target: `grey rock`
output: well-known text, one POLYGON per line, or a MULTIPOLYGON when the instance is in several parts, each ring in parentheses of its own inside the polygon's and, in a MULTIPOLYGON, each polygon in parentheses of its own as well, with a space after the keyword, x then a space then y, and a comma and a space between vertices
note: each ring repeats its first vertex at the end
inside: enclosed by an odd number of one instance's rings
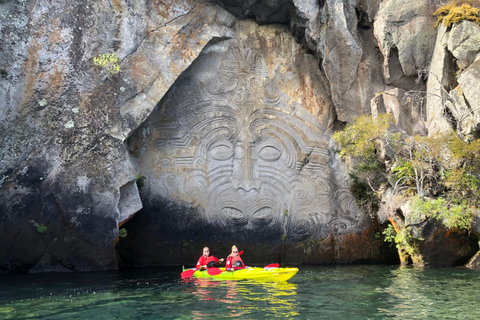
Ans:
POLYGON ((397 88, 385 92, 372 99, 372 115, 376 115, 384 113, 391 113, 394 117, 396 127, 402 131, 409 135, 426 135, 425 120, 425 115, 422 109, 422 101, 412 94, 410 94, 404 90, 397 88))
POLYGON ((459 85, 457 87, 449 92, 450 99, 446 101, 446 106, 449 110, 456 121, 457 125, 457 132, 463 137, 472 138, 472 132, 474 132, 475 126, 475 113, 471 109, 467 103, 459 85))
POLYGON ((426 106, 428 135, 432 136, 436 134, 446 132, 452 129, 452 127, 445 115, 446 102, 448 98, 448 88, 454 88, 456 84, 455 65, 451 53, 447 50, 443 40, 447 35, 447 29, 442 23, 438 28, 438 32, 437 39, 428 75, 427 88, 426 92, 427 94, 426 106))
POLYGON ((416 79, 418 71, 427 68, 431 59, 435 42, 435 37, 436 31, 433 26, 432 9, 429 1, 407 1, 393 0, 382 2, 374 23, 374 32, 377 39, 384 58, 384 75, 387 83, 395 85, 406 90, 412 89, 415 84, 412 80, 416 79))
POLYGON ((463 70, 476 60, 477 55, 480 51, 480 26, 470 21, 465 20, 453 26, 449 33, 447 44, 448 49, 458 61, 458 67, 463 70))
POLYGON ((466 265, 466 267, 473 269, 480 269, 480 251, 476 253, 474 257, 472 257, 466 265))
MULTIPOLYGON (((471 120, 471 127, 467 122, 466 129, 473 131, 473 130, 480 131, 480 85, 479 87, 480 79, 480 59, 471 64, 468 68, 461 73, 458 79, 458 83, 466 103, 461 111, 462 117, 466 118, 466 121, 471 120)), ((461 102, 459 106, 462 106, 461 102)))
POLYGON ((250 0, 246 1, 240 0, 209 0, 209 2, 214 3, 221 6, 229 11, 239 18, 241 19, 250 18, 254 18, 260 25, 276 23, 283 24, 288 24, 294 12, 294 8, 292 0, 281 0, 277 1, 269 0, 250 0))
POLYGON ((329 80, 331 88, 332 98, 335 104, 337 116, 341 121, 352 121, 354 115, 363 113, 362 102, 355 98, 357 91, 355 85, 355 81, 358 68, 362 58, 363 51, 357 34, 353 25, 356 25, 355 8, 353 3, 349 1, 345 4, 339 0, 327 0, 325 5, 328 18, 326 24, 325 42, 322 65, 329 80))
POLYGON ((29 273, 32 274, 40 273, 55 272, 63 272, 63 273, 67 272, 72 272, 71 270, 61 265, 57 264, 52 265, 52 258, 50 254, 45 254, 32 269, 30 269, 29 273))

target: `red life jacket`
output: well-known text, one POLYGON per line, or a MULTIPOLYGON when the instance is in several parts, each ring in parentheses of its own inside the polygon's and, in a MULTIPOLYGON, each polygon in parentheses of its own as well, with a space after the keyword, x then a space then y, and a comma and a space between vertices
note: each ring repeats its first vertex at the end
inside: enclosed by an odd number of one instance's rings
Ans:
POLYGON ((240 256, 235 256, 233 257, 232 258, 232 266, 235 270, 237 269, 241 269, 245 268, 243 261, 240 256))
POLYGON ((220 260, 218 259, 212 255, 207 258, 206 264, 208 267, 213 266, 220 260))
POLYGON ((207 264, 207 261, 208 257, 206 258, 202 255, 199 259, 197 263, 196 268, 197 270, 201 268, 202 266, 207 264))

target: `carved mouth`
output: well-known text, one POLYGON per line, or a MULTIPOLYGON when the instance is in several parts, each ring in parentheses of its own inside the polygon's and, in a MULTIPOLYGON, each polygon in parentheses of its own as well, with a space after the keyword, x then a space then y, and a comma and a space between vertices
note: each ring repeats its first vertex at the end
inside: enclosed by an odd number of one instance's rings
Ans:
POLYGON ((249 213, 255 209, 253 209, 246 213, 240 209, 235 207, 227 206, 223 207, 221 211, 224 218, 236 225, 242 226, 246 225, 250 221, 255 225, 259 226, 263 225, 267 225, 271 223, 274 219, 274 211, 272 207, 265 206, 261 208, 256 210, 251 214, 249 213))
POLYGON ((252 223, 256 225, 267 225, 271 223, 273 221, 274 217, 274 212, 272 207, 262 207, 254 212, 251 219, 252 223))
POLYGON ((233 222, 233 224, 241 226, 248 224, 248 218, 245 213, 240 210, 240 209, 233 207, 223 207, 221 213, 222 211, 222 215, 233 222))

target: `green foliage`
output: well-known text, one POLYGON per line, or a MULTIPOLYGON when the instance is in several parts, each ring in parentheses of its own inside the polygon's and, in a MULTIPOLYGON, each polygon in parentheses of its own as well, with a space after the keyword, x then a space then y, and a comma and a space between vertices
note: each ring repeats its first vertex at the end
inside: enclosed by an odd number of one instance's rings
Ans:
POLYGON ((454 24, 466 20, 474 22, 480 25, 480 9, 476 8, 465 2, 476 2, 474 1, 461 1, 453 0, 447 4, 438 8, 435 12, 433 16, 438 16, 435 26, 436 28, 443 20, 443 24, 447 27, 450 27, 454 24))
POLYGON ((419 252, 418 246, 421 241, 419 240, 414 239, 411 235, 411 230, 408 228, 403 228, 396 234, 395 238, 395 242, 398 249, 405 252, 411 257, 413 257, 418 256, 419 252))
POLYGON ((393 117, 389 114, 384 114, 374 117, 365 115, 355 119, 352 124, 347 124, 343 131, 337 132, 332 137, 342 148, 339 155, 343 158, 349 156, 356 157, 357 164, 354 167, 350 175, 352 182, 350 190, 356 199, 358 204, 367 212, 372 216, 378 208, 378 196, 375 191, 385 182, 384 170, 385 172, 385 167, 379 160, 376 153, 376 149, 379 142, 390 138, 391 134, 388 132, 388 128, 393 124, 393 117))
POLYGON ((127 236, 127 230, 125 228, 121 228, 119 231, 119 232, 118 236, 123 238, 127 236))
POLYGON ((446 199, 441 197, 434 199, 421 199, 420 197, 416 197, 412 203, 413 213, 418 217, 432 218, 437 220, 441 220, 446 227, 450 229, 464 229, 469 230, 471 219, 473 215, 471 208, 467 204, 466 200, 461 200, 456 203, 448 203, 446 199))
POLYGON ((393 165, 391 171, 395 174, 398 179, 403 178, 404 178, 408 180, 413 180, 415 176, 415 170, 412 162, 408 161, 404 159, 399 159, 399 161, 393 165))
POLYGON ((145 177, 140 174, 137 174, 136 176, 136 180, 137 188, 140 190, 144 185, 145 181, 145 177))
POLYGON ((113 53, 109 53, 111 54, 101 54, 96 57, 94 57, 94 64, 103 68, 107 69, 110 74, 115 74, 119 72, 120 72, 120 70, 119 59, 117 55, 113 53))
POLYGON ((401 184, 408 193, 414 192, 416 185, 415 180, 416 182, 415 163, 412 161, 407 161, 406 159, 399 157, 396 162, 392 165, 391 170, 392 175, 395 177, 395 181, 397 182, 401 181, 401 184))
POLYGON ((396 233, 393 226, 390 223, 387 228, 383 230, 382 234, 383 234, 385 238, 384 239, 385 242, 395 242, 396 233))
POLYGON ((358 205, 362 207, 371 217, 373 217, 378 208, 379 200, 377 195, 371 188, 368 184, 360 180, 359 177, 353 174, 350 174, 350 178, 352 179, 352 183, 350 187, 350 191, 355 198, 358 205))
POLYGON ((379 173, 384 171, 385 169, 381 162, 378 159, 374 154, 369 154, 371 155, 364 155, 357 164, 356 166, 355 164, 354 172, 356 176, 359 176, 365 173, 379 173))
POLYGON ((480 140, 469 141, 465 141, 461 140, 458 136, 452 132, 452 133, 441 136, 440 137, 448 147, 450 149, 455 160, 469 162, 474 162, 480 160, 480 140))
POLYGON ((348 155, 356 157, 359 156, 363 156, 374 153, 376 147, 376 143, 386 135, 388 129, 393 122, 393 118, 391 114, 382 114, 375 118, 371 116, 365 115, 355 119, 353 123, 346 125, 343 131, 336 132, 333 136, 333 138, 342 148, 339 155, 344 158, 348 155))
POLYGON ((46 227, 48 226, 38 224, 36 228, 38 233, 42 233, 46 232, 48 228, 46 227))
POLYGON ((47 226, 39 224, 35 221, 34 220, 30 220, 30 221, 33 225, 36 228, 37 232, 42 234, 46 232, 48 228, 47 227, 47 226))
POLYGON ((417 240, 412 237, 409 228, 403 228, 397 233, 394 228, 390 223, 387 228, 383 230, 384 240, 386 242, 395 243, 398 250, 405 253, 410 256, 417 256, 419 251, 418 246, 421 240, 417 240))
POLYGON ((284 216, 287 217, 288 217, 289 213, 289 210, 284 210, 284 216))
POLYGON ((369 199, 373 192, 367 184, 360 181, 359 181, 358 177, 352 174, 350 174, 350 178, 352 179, 352 183, 350 189, 355 198, 361 202, 362 201, 367 200, 369 199))
POLYGON ((450 198, 457 199, 464 199, 468 204, 476 206, 480 206, 480 199, 478 195, 480 187, 480 180, 474 175, 475 169, 466 165, 465 167, 453 168, 445 172, 443 179, 444 184, 448 189, 450 198))

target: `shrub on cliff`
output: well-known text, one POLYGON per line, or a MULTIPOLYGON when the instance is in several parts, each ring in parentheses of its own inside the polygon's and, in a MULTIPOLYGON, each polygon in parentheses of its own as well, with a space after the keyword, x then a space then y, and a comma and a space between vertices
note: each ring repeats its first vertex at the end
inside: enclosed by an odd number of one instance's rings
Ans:
MULTIPOLYGON (((362 116, 346 126, 344 130, 334 134, 333 139, 338 142, 343 149, 339 154, 343 157, 354 157, 357 164, 352 168, 352 192, 360 204, 368 198, 382 201, 382 194, 388 188, 393 195, 411 203, 414 217, 422 220, 433 219, 441 221, 447 229, 470 229, 471 219, 480 206, 480 139, 464 142, 454 131, 436 137, 410 136, 392 127, 392 119, 390 115, 380 115, 376 119, 370 116, 362 116), (381 166, 373 164, 377 161, 383 163, 384 172, 380 175, 378 170, 381 166), (371 189, 370 193, 366 192, 367 186, 371 189), (383 177, 379 184, 378 176, 383 177), (363 187, 359 192, 359 186, 363 187)), ((417 246, 423 240, 413 235, 407 224, 395 227, 396 237, 391 236, 391 227, 386 235, 386 241, 394 239, 400 254, 421 262, 417 246)))
POLYGON ((356 199, 358 204, 370 215, 374 217, 379 201, 378 192, 386 182, 385 171, 385 166, 378 159, 376 152, 378 143, 382 141, 392 141, 391 133, 387 130, 393 122, 393 117, 389 114, 382 114, 375 118, 365 115, 355 119, 353 123, 346 126, 343 131, 336 132, 332 138, 341 145, 342 149, 339 154, 343 159, 347 156, 356 157, 357 162, 350 174, 352 180, 352 184, 350 190, 356 199))
POLYGON ((438 16, 438 18, 435 27, 439 25, 443 20, 443 24, 447 27, 449 27, 456 23, 466 20, 474 22, 480 25, 480 10, 476 7, 470 5, 469 3, 479 6, 480 2, 478 1, 459 1, 453 0, 447 4, 438 8, 433 15, 438 16))

